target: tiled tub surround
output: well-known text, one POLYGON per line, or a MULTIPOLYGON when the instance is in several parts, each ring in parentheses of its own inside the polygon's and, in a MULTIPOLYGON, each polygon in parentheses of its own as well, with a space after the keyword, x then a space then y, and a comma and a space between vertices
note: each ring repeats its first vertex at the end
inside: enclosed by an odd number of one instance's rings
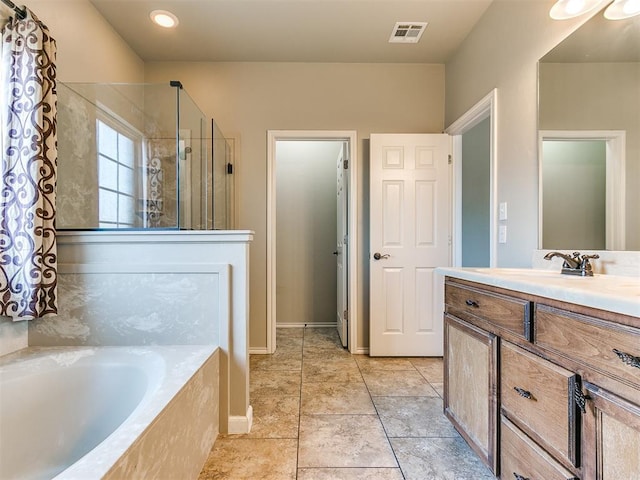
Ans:
POLYGON ((0 445, 0 478, 58 479, 65 480, 144 478, 195 478, 217 436, 218 430, 218 405, 219 349, 209 346, 155 346, 151 347, 32 347, 4 357, 0 361, 0 445))
MULTIPOLYGON (((60 312, 58 316, 28 322, 28 346, 129 346, 152 345, 212 345, 220 348, 220 432, 243 433, 250 429, 251 411, 249 404, 248 365, 249 279, 248 257, 252 233, 247 231, 68 231, 58 233, 59 274, 59 298, 60 312)), ((11 343, 18 344, 18 339, 12 338, 11 343)))

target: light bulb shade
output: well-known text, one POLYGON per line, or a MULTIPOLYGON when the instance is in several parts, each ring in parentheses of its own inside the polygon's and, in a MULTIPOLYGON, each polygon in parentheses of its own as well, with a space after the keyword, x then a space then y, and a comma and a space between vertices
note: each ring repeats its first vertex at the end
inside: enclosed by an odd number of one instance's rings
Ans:
POLYGON ((552 7, 549 13, 550 17, 556 20, 562 20, 577 17, 590 11, 597 7, 611 0, 558 0, 552 7))
POLYGON ((613 20, 618 20, 630 18, 637 15, 640 15, 640 0, 616 0, 605 10, 604 15, 606 19, 613 20))
POLYGON ((168 11, 162 10, 155 10, 150 13, 150 17, 153 22, 158 25, 165 28, 173 28, 177 26, 179 22, 177 17, 172 13, 168 11))

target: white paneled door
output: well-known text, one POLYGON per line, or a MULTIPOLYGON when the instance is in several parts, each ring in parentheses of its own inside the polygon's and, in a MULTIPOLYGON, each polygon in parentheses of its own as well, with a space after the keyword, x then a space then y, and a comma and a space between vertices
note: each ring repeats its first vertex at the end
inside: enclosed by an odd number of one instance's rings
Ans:
POLYGON ((370 356, 438 356, 443 353, 442 314, 437 299, 435 267, 450 265, 451 183, 451 168, 449 164, 450 138, 447 134, 372 134, 370 140, 370 356))

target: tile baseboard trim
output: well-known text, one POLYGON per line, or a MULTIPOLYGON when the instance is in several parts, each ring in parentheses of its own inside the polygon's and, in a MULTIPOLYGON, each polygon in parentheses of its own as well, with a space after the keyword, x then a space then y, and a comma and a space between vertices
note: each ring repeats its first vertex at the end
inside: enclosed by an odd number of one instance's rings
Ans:
POLYGON ((253 419, 253 410, 250 404, 247 409, 247 414, 244 416, 229 416, 228 425, 228 434, 245 434, 250 433, 252 425, 253 419))

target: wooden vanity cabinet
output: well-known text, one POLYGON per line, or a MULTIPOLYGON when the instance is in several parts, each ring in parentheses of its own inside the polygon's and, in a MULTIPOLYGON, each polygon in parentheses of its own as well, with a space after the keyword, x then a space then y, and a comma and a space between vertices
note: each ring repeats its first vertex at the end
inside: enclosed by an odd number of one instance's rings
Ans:
POLYGON ((575 480, 575 475, 566 469, 542 448, 506 418, 502 415, 501 419, 500 440, 502 478, 506 479, 555 480, 575 480))
POLYGON ((578 446, 577 442, 578 420, 578 409, 574 397, 578 383, 577 375, 504 340, 500 345, 501 355, 500 381, 501 385, 501 412, 517 425, 539 444, 567 465, 578 466, 578 446))
POLYGON ((492 471, 496 472, 497 453, 497 337, 478 328, 445 314, 444 333, 445 352, 444 359, 444 410, 445 414, 475 452, 492 471))
POLYGON ((584 451, 584 478, 602 480, 640 479, 640 407, 625 400, 609 392, 589 383, 585 383, 584 388, 588 399, 585 406, 583 447, 584 451))
POLYGON ((445 414, 487 465, 502 479, 551 480, 640 480, 640 319, 499 288, 447 277, 445 284, 445 414), (485 394, 488 398, 481 402, 477 397, 485 394), (477 399, 474 407, 470 398, 477 399))

